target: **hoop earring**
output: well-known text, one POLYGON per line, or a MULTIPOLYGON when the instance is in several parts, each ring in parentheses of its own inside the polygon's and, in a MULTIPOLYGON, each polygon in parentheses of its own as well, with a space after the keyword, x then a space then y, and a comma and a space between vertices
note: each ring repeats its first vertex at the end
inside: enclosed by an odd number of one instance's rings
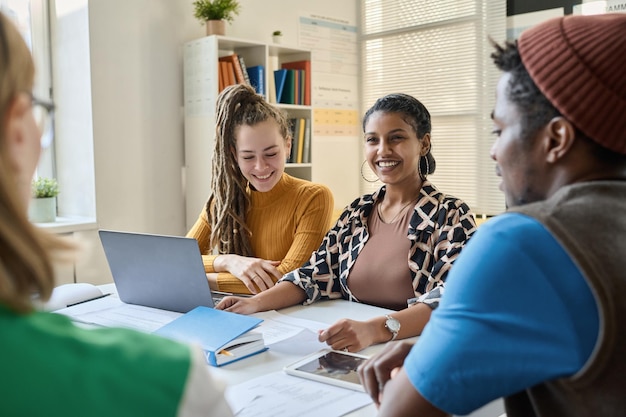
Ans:
POLYGON ((421 181, 425 181, 430 170, 428 159, 426 155, 421 157, 419 162, 418 165, 418 170, 421 181), (422 158, 425 162, 425 172, 422 172, 422 158))
POLYGON ((367 162, 368 161, 364 160, 361 166, 360 172, 362 177, 366 182, 370 183, 374 183, 380 180, 378 178, 377 176, 376 179, 372 180, 368 179, 364 174, 363 169, 365 165, 367 162))

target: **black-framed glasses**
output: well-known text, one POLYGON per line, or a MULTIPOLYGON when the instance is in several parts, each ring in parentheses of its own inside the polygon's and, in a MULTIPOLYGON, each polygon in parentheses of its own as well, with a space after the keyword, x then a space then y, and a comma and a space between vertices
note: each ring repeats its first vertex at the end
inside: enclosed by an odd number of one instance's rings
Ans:
POLYGON ((31 94, 34 118, 41 133, 41 145, 42 149, 49 147, 54 137, 54 111, 55 107, 53 103, 48 101, 42 100, 37 98, 31 94))

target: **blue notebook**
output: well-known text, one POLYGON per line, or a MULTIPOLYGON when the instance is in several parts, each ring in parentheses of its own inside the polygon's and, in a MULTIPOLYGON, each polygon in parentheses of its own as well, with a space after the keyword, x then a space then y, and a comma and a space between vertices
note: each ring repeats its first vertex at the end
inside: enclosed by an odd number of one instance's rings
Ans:
POLYGON ((248 76, 249 74, 250 83, 255 89, 258 94, 265 96, 265 68, 261 64, 256 66, 248 67, 247 70, 248 76))
POLYGON ((200 345, 205 353, 207 363, 213 366, 221 366, 267 350, 261 332, 253 329, 264 320, 252 317, 201 306, 188 312, 155 331, 154 333, 166 337, 183 342, 200 345))

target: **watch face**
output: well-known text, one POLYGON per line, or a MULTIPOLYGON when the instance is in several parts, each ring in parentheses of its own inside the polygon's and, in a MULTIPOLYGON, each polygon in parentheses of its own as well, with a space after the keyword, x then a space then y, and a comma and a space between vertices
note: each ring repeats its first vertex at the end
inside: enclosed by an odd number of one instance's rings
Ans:
POLYGON ((391 317, 387 319, 386 323, 386 327, 393 332, 398 332, 400 329, 400 322, 394 318, 391 317))

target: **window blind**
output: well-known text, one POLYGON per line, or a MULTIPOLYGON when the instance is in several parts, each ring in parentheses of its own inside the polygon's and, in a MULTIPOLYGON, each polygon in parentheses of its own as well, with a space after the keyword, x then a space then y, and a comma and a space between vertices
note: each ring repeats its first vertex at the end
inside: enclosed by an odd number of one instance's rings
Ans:
MULTIPOLYGON (((383 95, 395 92, 407 93, 417 98, 428 108, 432 118, 432 151, 437 163, 437 169, 430 179, 441 191, 463 199, 476 214, 496 214, 504 211, 504 197, 498 187, 499 179, 495 175, 495 163, 491 160, 489 151, 493 141, 490 116, 495 98, 495 87, 500 74, 489 57, 493 49, 488 40, 488 36, 501 43, 506 37, 506 2, 493 0, 469 1, 443 0, 439 1, 417 0, 361 0, 362 107, 364 111, 383 95)), ((382 183, 361 182, 361 191, 367 193, 375 191, 382 183)))

